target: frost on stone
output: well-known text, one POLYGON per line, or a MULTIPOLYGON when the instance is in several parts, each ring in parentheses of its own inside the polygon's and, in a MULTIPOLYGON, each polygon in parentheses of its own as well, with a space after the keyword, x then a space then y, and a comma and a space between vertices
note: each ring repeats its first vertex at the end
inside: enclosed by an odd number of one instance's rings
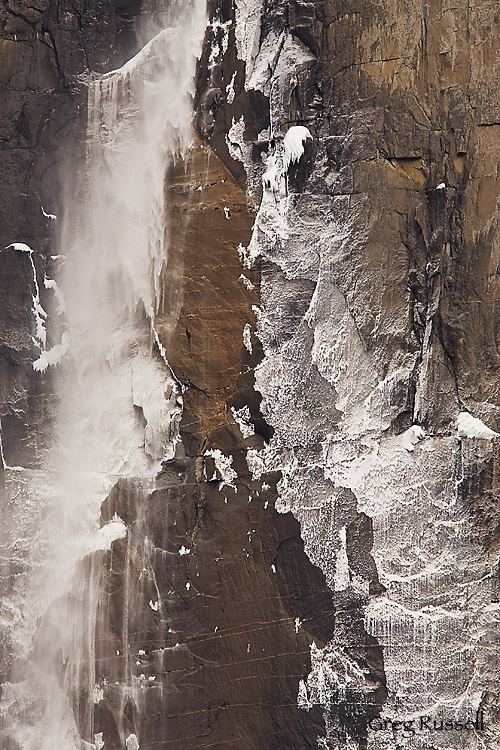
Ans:
POLYGON ((299 689, 297 697, 297 704, 300 709, 307 711, 314 707, 313 706, 308 697, 307 688, 305 681, 302 678, 299 682, 299 689))
POLYGON ((337 552, 335 562, 334 585, 335 591, 343 591, 348 588, 350 581, 349 563, 348 560, 347 551, 346 526, 344 526, 339 530, 340 548, 337 552))
POLYGON ((234 71, 230 82, 226 87, 227 102, 228 104, 232 104, 234 100, 235 97, 234 84, 237 73, 237 71, 234 71))
POLYGON ((217 472, 218 472, 220 477, 219 484, 219 492, 224 486, 228 486, 235 490, 237 489, 234 481, 237 477, 237 472, 232 467, 233 457, 224 455, 219 449, 208 449, 204 455, 213 458, 217 472))
POLYGON ((307 127, 303 126, 292 126, 287 132, 284 139, 283 146, 284 151, 283 162, 285 171, 288 170, 289 165, 298 162, 304 153, 304 144, 306 140, 313 138, 307 127))
POLYGON ((238 58, 247 63, 247 69, 251 69, 254 60, 258 52, 261 29, 261 20, 263 9, 263 0, 236 0, 235 7, 236 26, 235 31, 235 35, 238 58))
POLYGON ((458 417, 457 423, 458 435, 459 438, 477 438, 491 440, 500 435, 488 427, 479 419, 466 412, 461 412, 458 417))
POLYGON ((252 475, 252 479, 257 482, 266 471, 265 462, 263 457, 262 452, 251 448, 247 450, 246 459, 247 464, 250 471, 252 475))
POLYGON ((320 705, 328 709, 329 705, 346 698, 347 690, 351 693, 359 693, 360 698, 376 688, 368 682, 370 675, 368 669, 361 666, 342 649, 330 643, 321 650, 314 641, 310 646, 311 662, 311 670, 305 682, 308 700, 313 705, 320 705))
POLYGON ((409 452, 413 452, 417 444, 426 436, 426 432, 421 426, 417 425, 412 425, 402 436, 404 448, 409 452))
POLYGON ((239 279, 243 282, 245 286, 249 291, 253 291, 254 287, 254 285, 244 274, 240 274, 240 275, 239 279))
POLYGON ((246 323, 244 327, 243 332, 243 342, 245 347, 248 351, 251 354, 253 350, 252 346, 251 335, 251 328, 250 324, 246 323))
POLYGON ((140 750, 140 748, 138 740, 136 735, 134 734, 130 734, 126 740, 126 750, 140 750))
POLYGON ((226 136, 226 142, 230 155, 236 160, 244 162, 250 157, 250 146, 245 142, 244 135, 246 127, 244 117, 242 114, 238 121, 232 120, 232 124, 226 136))
POLYGON ((211 50, 208 62, 208 67, 211 71, 219 61, 219 58, 223 57, 228 48, 229 40, 229 32, 233 22, 230 18, 227 22, 222 22, 219 18, 215 18, 208 23, 208 28, 212 29, 214 39, 211 45, 211 50))
POLYGON ((248 248, 246 248, 240 243, 237 248, 239 259, 245 268, 251 268, 252 262, 251 264, 250 256, 248 248))
POLYGON ((251 421, 251 416, 249 407, 246 405, 237 411, 234 407, 231 407, 231 410, 236 423, 237 423, 244 439, 246 439, 254 435, 255 433, 254 427, 251 421))

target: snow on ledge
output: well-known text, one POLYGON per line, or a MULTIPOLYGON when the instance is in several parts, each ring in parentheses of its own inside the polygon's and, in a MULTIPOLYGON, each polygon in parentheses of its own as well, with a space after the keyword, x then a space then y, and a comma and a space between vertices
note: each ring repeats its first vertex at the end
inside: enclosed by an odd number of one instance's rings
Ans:
POLYGON ((306 126, 292 126, 287 132, 283 141, 284 153, 283 159, 285 172, 287 170, 290 164, 298 162, 304 153, 304 142, 308 139, 312 139, 312 135, 306 126))
POLYGON ((96 531, 89 539, 85 550, 85 554, 90 554, 100 550, 105 551, 110 550, 113 542, 126 536, 127 532, 127 527, 119 517, 115 515, 112 521, 108 523, 96 531))
POLYGON ((412 425, 408 430, 403 433, 403 445, 408 452, 413 452, 417 444, 426 436, 426 432, 421 426, 417 425, 412 425))
POLYGON ((466 412, 461 412, 458 417, 457 423, 458 435, 459 439, 466 438, 477 438, 491 440, 495 437, 500 436, 500 434, 492 430, 488 427, 479 419, 466 412))
POLYGON ((43 351, 38 359, 34 361, 32 365, 34 370, 42 373, 46 371, 49 366, 54 366, 60 363, 67 352, 69 347, 69 337, 66 331, 62 336, 61 342, 55 345, 50 349, 43 351))

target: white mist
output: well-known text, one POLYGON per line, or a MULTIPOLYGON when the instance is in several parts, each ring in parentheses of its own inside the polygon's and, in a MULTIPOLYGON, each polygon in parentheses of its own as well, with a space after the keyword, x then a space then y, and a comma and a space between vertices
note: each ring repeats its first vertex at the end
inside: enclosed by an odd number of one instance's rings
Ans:
POLYGON ((107 738, 93 737, 93 701, 99 694, 94 673, 94 633, 100 574, 87 555, 95 550, 109 548, 113 540, 127 535, 121 518, 99 530, 100 504, 119 478, 136 478, 146 486, 153 481, 163 461, 173 456, 182 408, 181 389, 155 344, 154 319, 160 273, 167 260, 168 228, 165 224, 164 185, 168 164, 186 154, 191 144, 195 68, 206 25, 205 0, 174 0, 163 13, 144 12, 141 31, 146 41, 139 53, 121 68, 89 82, 87 165, 76 195, 66 195, 59 253, 65 258, 56 281, 66 307, 60 325, 64 332, 64 357, 57 367, 56 381, 61 403, 56 432, 56 442, 48 468, 54 482, 45 492, 50 498, 40 541, 46 557, 26 586, 26 598, 33 615, 43 615, 43 624, 34 640, 35 665, 25 682, 12 686, 8 698, 13 708, 13 732, 21 750, 82 750, 67 694, 83 695, 87 704, 78 707, 88 746, 94 748, 107 738), (64 663, 64 690, 60 686, 64 663))

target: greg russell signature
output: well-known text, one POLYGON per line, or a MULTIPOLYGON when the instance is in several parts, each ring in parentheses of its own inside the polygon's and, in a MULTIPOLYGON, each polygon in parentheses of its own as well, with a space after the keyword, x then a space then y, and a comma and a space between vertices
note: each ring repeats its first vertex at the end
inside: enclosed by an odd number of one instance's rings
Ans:
POLYGON ((369 720, 368 725, 371 730, 375 732, 385 731, 400 732, 406 737, 414 736, 418 732, 431 732, 436 733, 453 731, 454 732, 483 731, 485 728, 484 719, 484 715, 482 711, 478 711, 475 716, 475 719, 468 718, 452 718, 440 717, 436 719, 430 716, 424 715, 415 718, 398 720, 379 717, 373 717, 369 720))

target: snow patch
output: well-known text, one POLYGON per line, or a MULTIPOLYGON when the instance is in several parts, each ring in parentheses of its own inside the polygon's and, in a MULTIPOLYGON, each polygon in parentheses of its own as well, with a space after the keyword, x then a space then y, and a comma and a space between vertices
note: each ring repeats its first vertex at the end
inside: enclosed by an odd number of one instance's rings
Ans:
POLYGON ((158 612, 159 606, 158 601, 152 602, 154 601, 150 600, 149 603, 150 608, 155 612, 158 612))
POLYGON ((140 750, 140 748, 138 740, 135 734, 130 734, 126 740, 126 750, 140 750))
POLYGON ((312 139, 312 135, 306 126, 292 126, 286 133, 283 144, 284 152, 283 162, 285 171, 288 170, 290 164, 298 162, 304 153, 304 144, 307 139, 312 139))
POLYGON ((63 293, 62 292, 55 280, 44 277, 44 285, 46 289, 51 289, 54 293, 58 305, 57 312, 59 315, 63 315, 66 311, 66 305, 63 293))
POLYGON ((28 245, 24 243, 14 242, 7 246, 6 249, 12 248, 17 251, 24 252, 31 254, 32 254, 32 250, 28 245))
POLYGON ((215 17, 207 26, 213 30, 214 38, 211 46, 211 50, 208 63, 209 70, 213 69, 217 63, 220 56, 225 54, 228 48, 229 40, 229 31, 233 21, 230 19, 225 22, 223 22, 215 17))
POLYGON ((55 345, 51 348, 42 352, 39 358, 33 362, 33 370, 44 373, 49 366, 54 366, 60 363, 62 359, 66 354, 68 350, 70 341, 69 336, 66 331, 62 336, 60 343, 55 345))
POLYGON ((94 734, 94 742, 95 750, 103 750, 104 746, 103 736, 103 732, 98 732, 100 733, 94 734))
POLYGON ((242 280, 245 286, 249 291, 253 291, 254 287, 254 285, 244 274, 240 274, 240 275, 239 279, 242 280))
POLYGON ((234 71, 230 82, 226 87, 227 103, 231 105, 233 102, 235 97, 234 84, 237 73, 237 71, 234 71))
POLYGON ((204 455, 212 457, 215 463, 216 468, 221 478, 219 482, 219 492, 224 486, 228 486, 236 491, 236 486, 233 481, 238 477, 237 472, 232 467, 233 457, 224 455, 219 449, 211 449, 206 451, 204 455))
POLYGON ((335 562, 334 585, 334 591, 345 591, 348 587, 350 582, 349 565, 347 551, 346 526, 344 526, 339 530, 340 548, 337 553, 335 562))
POLYGON ((500 436, 500 434, 492 430, 488 427, 479 419, 474 417, 467 412, 461 412, 458 417, 457 423, 458 435, 459 438, 477 438, 491 440, 495 437, 500 436))
POLYGON ((417 425, 412 425, 402 436, 403 444, 404 448, 409 452, 413 452, 416 446, 422 439, 426 437, 426 432, 421 426, 417 425))
POLYGON ((442 182, 435 188, 438 190, 445 189, 446 187, 445 183, 443 182, 442 182))
POLYGON ((182 556, 187 555, 191 552, 190 548, 186 548, 183 544, 179 550, 179 555, 182 556))
POLYGON ((250 324, 246 323, 244 327, 243 332, 243 342, 245 347, 251 355, 253 350, 252 346, 251 337, 251 328, 250 324))
POLYGON ((251 420, 250 408, 246 405, 237 411, 234 407, 231 407, 231 410, 236 423, 237 423, 244 439, 246 439, 256 434, 251 420))
POLYGON ((127 532, 127 528, 123 521, 116 516, 115 518, 110 522, 96 531, 87 542, 85 554, 89 554, 93 552, 110 550, 113 542, 126 536, 127 532))
POLYGON ((44 217, 52 221, 58 220, 56 215, 51 213, 47 213, 44 209, 42 205, 41 207, 41 211, 44 217))
POLYGON ((244 135, 246 126, 245 125, 244 117, 242 114, 237 122, 232 118, 232 124, 225 138, 229 153, 234 159, 246 164, 251 157, 251 148, 245 141, 244 135))
POLYGON ((250 253, 248 248, 246 248, 240 243, 237 248, 239 259, 245 268, 251 268, 252 264, 250 257, 250 253))
POLYGON ((307 687, 305 682, 302 678, 299 682, 299 689, 297 697, 297 704, 300 709, 307 711, 314 707, 313 706, 308 697, 307 687))
POLYGON ((247 450, 246 460, 248 467, 251 472, 253 481, 258 481, 263 474, 265 473, 266 469, 264 460, 259 451, 251 448, 247 450))

